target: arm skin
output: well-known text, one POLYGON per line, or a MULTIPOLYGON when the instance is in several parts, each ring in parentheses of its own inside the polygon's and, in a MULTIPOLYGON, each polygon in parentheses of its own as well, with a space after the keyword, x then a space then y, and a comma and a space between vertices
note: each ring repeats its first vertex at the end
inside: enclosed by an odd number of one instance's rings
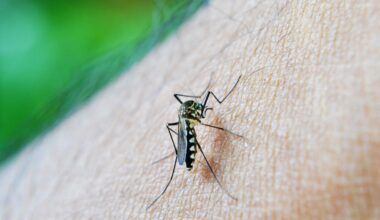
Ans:
POLYGON ((173 219, 184 218, 207 219, 380 219, 380 18, 380 2, 375 0, 361 1, 312 1, 300 0, 278 1, 213 1, 201 10, 170 39, 156 49, 134 68, 96 96, 93 100, 23 152, 0 171, 0 219, 145 219, 158 218, 173 219), (169 178, 175 157, 150 165, 154 161, 173 152, 165 124, 177 120, 178 103, 173 97, 173 93, 192 94, 201 93, 211 78, 210 88, 218 97, 225 94, 239 75, 243 75, 236 89, 222 105, 210 100, 213 109, 203 122, 223 127, 243 135, 244 140, 208 127, 197 127, 198 138, 210 162, 225 188, 239 200, 233 201, 219 188, 198 152, 194 170, 189 172, 183 167, 177 167, 173 181, 165 195, 148 211, 144 209, 162 190, 169 178))

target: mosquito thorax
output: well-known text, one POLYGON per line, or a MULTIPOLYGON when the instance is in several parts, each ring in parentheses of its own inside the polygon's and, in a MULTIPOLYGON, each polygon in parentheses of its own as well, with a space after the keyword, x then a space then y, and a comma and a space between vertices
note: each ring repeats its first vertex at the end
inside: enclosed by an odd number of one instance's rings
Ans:
POLYGON ((192 120, 200 121, 203 107, 203 105, 192 100, 185 101, 187 102, 182 103, 179 109, 179 117, 180 117, 192 120))

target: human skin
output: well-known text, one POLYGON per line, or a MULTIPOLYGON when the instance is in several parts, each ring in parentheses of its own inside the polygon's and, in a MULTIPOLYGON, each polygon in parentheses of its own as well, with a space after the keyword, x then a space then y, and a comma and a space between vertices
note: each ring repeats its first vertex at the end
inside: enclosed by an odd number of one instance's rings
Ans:
POLYGON ((239 1, 213 1, 202 9, 173 36, 153 51, 131 70, 102 91, 87 104, 43 137, 33 143, 0 171, 0 219, 141 219, 162 218, 173 219, 380 219, 380 21, 380 1, 307 1, 303 0, 285 1, 239 1), (223 192, 215 181, 199 151, 193 169, 189 172, 182 166, 178 166, 168 190, 148 211, 146 207, 162 191, 170 176, 175 156, 153 164, 156 160, 172 153, 173 149, 165 124, 176 121, 179 104, 173 97, 173 93, 198 94, 207 86, 220 97, 227 93, 240 74, 241 80, 231 95, 221 106, 213 100, 208 103, 214 108, 203 122, 224 127, 245 137, 239 138, 224 132, 197 126, 198 139, 223 186, 239 200, 235 201, 223 192))

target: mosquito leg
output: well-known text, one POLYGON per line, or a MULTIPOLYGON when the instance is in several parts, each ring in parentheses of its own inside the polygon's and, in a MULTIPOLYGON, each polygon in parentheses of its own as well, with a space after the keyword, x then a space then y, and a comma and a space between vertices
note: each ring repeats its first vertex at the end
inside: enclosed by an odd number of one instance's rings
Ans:
POLYGON ((168 130, 173 146, 175 150, 175 154, 177 154, 177 150, 173 137, 171 133, 171 131, 178 135, 178 133, 174 131, 174 130, 169 127, 172 126, 176 126, 180 123, 179 122, 175 122, 173 123, 168 123, 166 126, 168 130))
POLYGON ((201 95, 190 95, 178 94, 174 94, 174 96, 182 105, 183 101, 178 97, 195 98, 193 99, 201 98, 206 92, 210 85, 211 79, 211 77, 208 83, 206 88, 202 91, 201 95))
POLYGON ((216 126, 203 123, 200 124, 207 127, 209 127, 221 130, 229 133, 233 135, 237 136, 241 138, 245 138, 243 136, 235 133, 224 128, 216 126))
POLYGON ((204 108, 207 104, 208 98, 209 100, 210 95, 212 95, 219 104, 222 104, 225 100, 233 91, 236 87, 241 78, 241 74, 239 77, 232 88, 227 94, 224 98, 220 99, 216 97, 216 96, 212 91, 208 91, 206 96, 203 102, 203 103, 204 108))
MULTIPOLYGON (((164 157, 157 160, 151 163, 151 165, 153 165, 167 159, 168 158, 174 155, 176 153, 174 152, 171 153, 165 156, 164 157)), ((171 130, 170 126, 174 126, 178 125, 178 122, 174 123, 167 124, 167 128, 170 135, 171 135, 170 132, 172 132, 177 135, 178 135, 178 133, 172 129, 171 130)), ((174 142, 172 138, 171 136, 171 138, 174 145, 174 142)), ((176 152, 176 149, 175 150, 176 152)))
POLYGON ((173 122, 175 123, 168 123, 166 126, 168 130, 175 152, 176 155, 174 164, 170 179, 169 180, 164 189, 153 201, 151 204, 146 207, 146 210, 148 210, 153 204, 157 202, 166 191, 170 184, 173 178, 176 166, 177 160, 177 149, 175 145, 175 143, 173 137, 171 133, 171 131, 177 134, 178 135, 174 130, 170 128, 170 126, 174 126, 178 125, 178 122, 173 122))
POLYGON ((213 175, 219 186, 228 196, 234 200, 237 200, 237 198, 231 195, 221 184, 213 170, 204 153, 202 149, 202 148, 198 142, 197 144, 206 162, 209 169, 213 175))
POLYGON ((178 133, 169 127, 168 128, 169 130, 175 134, 178 135, 178 133))
POLYGON ((163 191, 153 200, 151 204, 146 207, 146 211, 147 210, 158 201, 161 197, 166 191, 170 184, 173 178, 177 162, 177 156, 176 156, 173 168, 171 175, 171 176, 163 191))
POLYGON ((198 96, 190 95, 178 94, 174 94, 174 97, 182 104, 183 102, 179 97, 193 98, 197 99, 195 98, 200 98, 201 96, 202 95, 198 96))

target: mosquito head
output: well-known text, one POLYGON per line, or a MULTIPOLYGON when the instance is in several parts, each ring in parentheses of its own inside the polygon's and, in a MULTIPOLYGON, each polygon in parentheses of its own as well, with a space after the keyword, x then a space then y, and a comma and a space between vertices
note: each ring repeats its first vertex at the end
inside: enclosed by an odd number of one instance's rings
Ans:
POLYGON ((190 101, 187 101, 182 104, 181 105, 179 111, 179 116, 185 118, 194 120, 199 121, 202 117, 202 111, 203 107, 201 103, 196 102, 192 100, 188 100, 190 101))

